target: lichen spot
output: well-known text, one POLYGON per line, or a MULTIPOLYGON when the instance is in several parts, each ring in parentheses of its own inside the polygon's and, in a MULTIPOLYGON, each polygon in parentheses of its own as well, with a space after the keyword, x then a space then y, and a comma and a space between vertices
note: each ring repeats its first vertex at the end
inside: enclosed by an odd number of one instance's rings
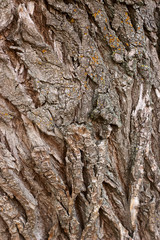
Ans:
POLYGON ((46 53, 48 51, 44 49, 43 48, 42 53, 46 53))

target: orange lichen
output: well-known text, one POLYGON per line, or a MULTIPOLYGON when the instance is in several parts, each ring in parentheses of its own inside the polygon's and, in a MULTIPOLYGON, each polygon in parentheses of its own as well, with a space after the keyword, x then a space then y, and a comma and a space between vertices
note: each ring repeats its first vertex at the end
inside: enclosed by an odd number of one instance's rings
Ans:
POLYGON ((110 38, 109 40, 109 44, 110 43, 114 42, 115 38, 110 38))
POLYGON ((98 16, 101 11, 99 9, 97 12, 92 15, 96 18, 96 16, 98 16))
POLYGON ((98 63, 98 56, 95 54, 96 55, 92 57, 94 63, 98 63))
POLYGON ((75 21, 73 18, 69 21, 72 23, 76 22, 75 21))
POLYGON ((42 52, 43 53, 47 52, 47 50, 43 49, 42 52))
POLYGON ((130 20, 129 16, 125 19, 125 20, 127 23, 129 19, 130 20))

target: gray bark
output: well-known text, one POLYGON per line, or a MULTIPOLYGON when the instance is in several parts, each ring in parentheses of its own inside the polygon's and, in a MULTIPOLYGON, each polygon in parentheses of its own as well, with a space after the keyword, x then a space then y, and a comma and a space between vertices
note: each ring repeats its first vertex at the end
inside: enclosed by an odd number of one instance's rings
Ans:
POLYGON ((160 134, 160 27, 160 0, 36 0, 31 1, 23 0, 0 0, 0 240, 107 240, 160 240, 160 152, 159 148, 160 134))

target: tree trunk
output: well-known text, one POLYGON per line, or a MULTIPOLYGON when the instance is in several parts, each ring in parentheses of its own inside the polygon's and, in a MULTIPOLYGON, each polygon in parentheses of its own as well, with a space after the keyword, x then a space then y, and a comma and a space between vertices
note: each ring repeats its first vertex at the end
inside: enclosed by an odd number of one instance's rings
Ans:
POLYGON ((0 162, 0 240, 7 240, 130 240, 160 240, 160 148, 159 144, 160 138, 160 28, 160 0, 35 0, 31 1, 23 0, 0 0, 0 162))

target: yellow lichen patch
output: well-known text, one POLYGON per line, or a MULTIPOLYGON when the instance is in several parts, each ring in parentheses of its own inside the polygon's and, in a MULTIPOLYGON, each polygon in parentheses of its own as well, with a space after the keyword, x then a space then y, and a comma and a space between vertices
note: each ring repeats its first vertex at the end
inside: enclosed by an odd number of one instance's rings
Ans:
POLYGON ((72 11, 76 12, 78 10, 75 9, 72 11))
POLYGON ((85 75, 87 75, 87 72, 85 72, 85 75))
POLYGON ((126 42, 126 46, 129 46, 128 42, 127 44, 126 42))
POLYGON ((54 119, 50 118, 51 121, 54 119))
POLYGON ((115 48, 117 48, 120 44, 119 43, 120 41, 118 37, 115 37, 110 34, 109 37, 109 43, 110 47, 115 48))
POLYGON ((76 22, 75 21, 73 18, 69 21, 72 23, 76 22))
POLYGON ((96 18, 96 16, 98 16, 101 11, 99 9, 97 12, 92 15, 96 18))
POLYGON ((43 49, 42 52, 43 53, 47 52, 47 50, 43 49))
POLYGON ((129 16, 124 20, 127 22, 130 20, 129 16))
POLYGON ((92 59, 94 63, 98 63, 98 56, 95 54, 94 58, 93 56, 92 59))
POLYGON ((131 24, 130 18, 127 12, 124 14, 126 15, 126 19, 125 20, 126 24, 131 25, 129 26, 133 27, 132 22, 131 24))
POLYGON ((104 30, 106 30, 106 27, 104 27, 104 30))
POLYGON ((86 89, 87 91, 88 89, 87 84, 85 82, 84 86, 86 89))
POLYGON ((107 18, 105 18, 105 22, 107 23, 107 18))
POLYGON ((103 77, 101 77, 102 82, 103 81, 103 77))
POLYGON ((109 43, 113 43, 115 39, 114 37, 109 39, 109 43))

